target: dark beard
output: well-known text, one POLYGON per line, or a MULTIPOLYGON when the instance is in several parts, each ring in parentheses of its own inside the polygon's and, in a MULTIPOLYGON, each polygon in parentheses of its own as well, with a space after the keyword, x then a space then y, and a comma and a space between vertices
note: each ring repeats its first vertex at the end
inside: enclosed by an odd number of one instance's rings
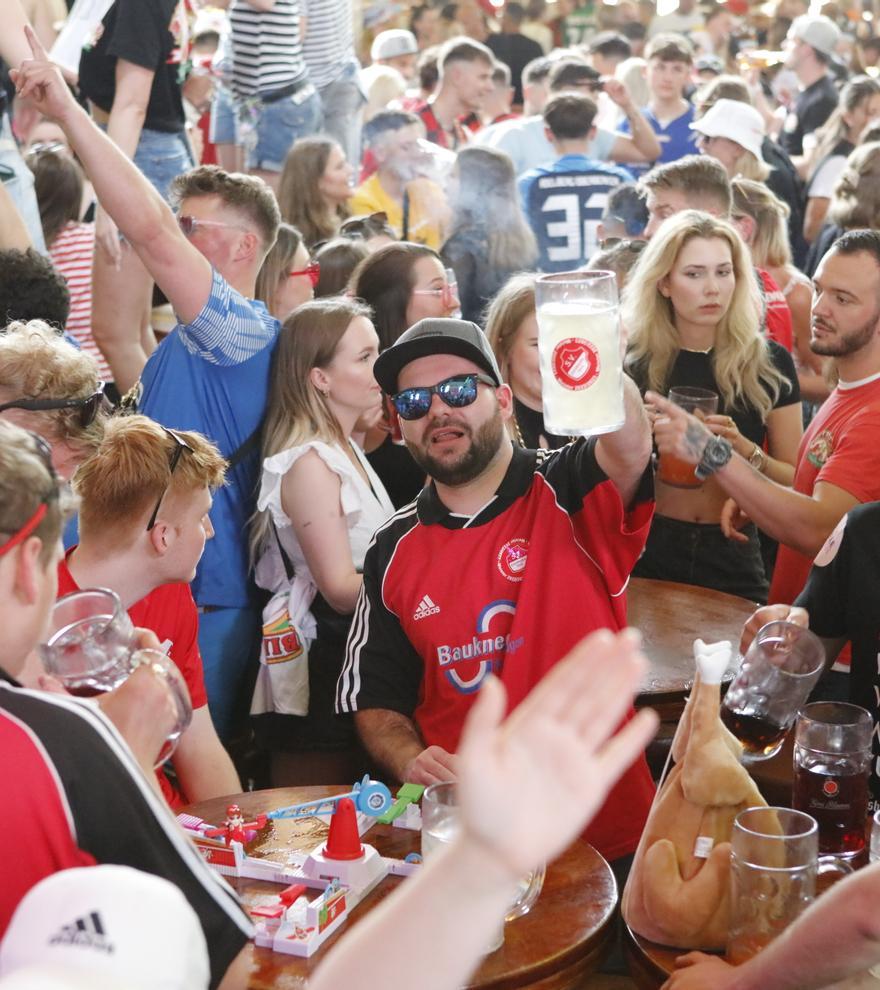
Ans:
MULTIPOLYGON (((486 469, 498 452, 504 432, 500 411, 496 409, 495 414, 474 433, 465 430, 471 437, 470 446, 457 462, 450 464, 437 461, 429 452, 408 444, 406 445, 418 465, 428 476, 441 484, 451 487, 467 484, 479 476, 486 469)), ((457 429, 467 429, 458 425, 457 429)))
POLYGON ((879 314, 875 314, 872 318, 860 327, 844 335, 840 335, 836 341, 822 342, 810 341, 810 350, 819 356, 844 357, 854 353, 864 347, 871 339, 876 331, 879 314))

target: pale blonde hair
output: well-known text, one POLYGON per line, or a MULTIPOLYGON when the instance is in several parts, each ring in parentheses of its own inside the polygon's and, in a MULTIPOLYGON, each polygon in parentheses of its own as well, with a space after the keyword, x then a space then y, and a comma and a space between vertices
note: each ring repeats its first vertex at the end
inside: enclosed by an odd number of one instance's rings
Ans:
POLYGON ((751 151, 744 149, 735 162, 732 171, 734 177, 739 176, 757 182, 764 182, 770 175, 773 169, 766 162, 759 158, 751 151))
POLYGON ((73 487, 80 500, 80 529, 85 537, 94 532, 123 528, 142 516, 167 493, 187 495, 206 487, 213 489, 224 484, 226 462, 215 445, 199 433, 187 431, 174 431, 190 448, 181 451, 173 471, 170 466, 179 445, 174 435, 145 415, 113 417, 106 424, 103 440, 93 455, 79 467, 73 479, 73 487))
MULTIPOLYGON (((94 394, 100 383, 98 367, 94 359, 68 342, 47 324, 38 319, 25 322, 12 322, 0 336, 0 402, 11 401, 21 398, 40 399, 84 399, 94 394)), ((58 410, 32 411, 16 410, 18 421, 42 436, 51 444, 64 443, 78 459, 89 455, 101 441, 106 414, 102 408, 89 426, 81 426, 81 408, 72 407, 58 410)))
POLYGON ((778 198, 765 184, 738 176, 731 183, 733 198, 732 215, 743 214, 755 221, 755 232, 750 248, 754 264, 762 268, 788 267, 792 265, 787 222, 790 212, 789 206, 778 198))
POLYGON ((694 238, 725 240, 730 248, 735 284, 729 307, 717 326, 711 361, 716 384, 727 409, 753 407, 765 419, 775 404, 785 379, 772 363, 766 341, 760 332, 761 306, 759 288, 747 249, 735 229, 727 222, 701 212, 689 210, 668 219, 648 244, 631 275, 624 293, 622 317, 629 334, 629 349, 625 365, 630 369, 638 369, 650 389, 665 394, 670 374, 680 351, 680 342, 672 302, 661 294, 658 284, 671 272, 683 247, 694 238))

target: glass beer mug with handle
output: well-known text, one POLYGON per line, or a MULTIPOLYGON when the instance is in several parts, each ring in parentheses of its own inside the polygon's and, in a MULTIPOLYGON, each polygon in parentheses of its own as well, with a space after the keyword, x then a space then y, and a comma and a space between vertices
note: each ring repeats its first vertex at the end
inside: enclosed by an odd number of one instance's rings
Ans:
POLYGON ((819 851, 853 859, 864 857, 866 850, 866 828, 873 720, 869 712, 860 706, 839 702, 817 702, 805 706, 798 717, 795 732, 793 807, 813 816, 819 822, 819 851))
POLYGON ((832 873, 843 875, 853 871, 849 864, 831 856, 818 857, 818 828, 814 817, 799 811, 776 807, 755 807, 743 810, 735 819, 731 839, 731 901, 730 924, 726 956, 728 962, 738 966, 759 952, 793 922, 814 899, 817 876, 832 873))
POLYGON ((549 432, 560 435, 589 436, 615 431, 623 425, 625 418, 617 284, 614 273, 602 271, 579 271, 540 276, 535 281, 535 294, 544 423, 549 432))
MULTIPOLYGON (((449 844, 459 835, 460 826, 457 792, 454 783, 441 783, 429 786, 425 791, 422 800, 422 856, 427 859, 444 845, 449 844)), ((500 923, 498 932, 486 950, 487 953, 497 950, 504 942, 504 924, 528 913, 541 893, 546 871, 542 865, 521 878, 516 899, 500 923)))
POLYGON ((820 640, 809 630, 791 622, 775 621, 764 625, 754 638, 724 699, 720 712, 722 721, 744 746, 744 761, 756 761, 770 758, 778 752, 786 735, 820 676, 825 662, 825 650, 820 640))
POLYGON ((110 589, 96 588, 79 590, 63 596, 56 601, 51 614, 48 639, 38 649, 46 671, 58 680, 70 694, 81 697, 92 697, 111 691, 120 686, 135 669, 145 665, 162 683, 175 716, 174 725, 157 759, 156 766, 160 766, 172 755, 182 734, 190 724, 192 717, 192 704, 186 684, 178 668, 166 654, 154 649, 138 649, 136 632, 117 594, 110 589))

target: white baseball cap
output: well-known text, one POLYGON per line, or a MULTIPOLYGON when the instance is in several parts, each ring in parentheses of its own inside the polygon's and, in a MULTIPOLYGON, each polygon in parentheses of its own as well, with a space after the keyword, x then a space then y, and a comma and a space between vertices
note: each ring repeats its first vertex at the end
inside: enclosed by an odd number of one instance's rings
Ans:
POLYGON ((802 15, 794 20, 789 30, 789 36, 802 41, 818 51, 828 56, 833 56, 841 35, 840 29, 825 15, 802 15))
POLYGON ((698 120, 690 125, 691 129, 710 137, 724 137, 740 145, 762 161, 761 148, 766 132, 763 118, 755 108, 744 102, 728 99, 720 99, 698 120))
POLYGON ((208 950, 199 920, 180 890, 167 880, 123 866, 103 865, 65 870, 48 877, 33 887, 17 906, 0 946, 0 978, 15 976, 15 985, 51 988, 88 988, 99 990, 206 990, 210 977, 208 950))
POLYGON ((402 29, 393 29, 381 32, 377 35, 372 44, 370 53, 372 62, 418 53, 417 40, 412 32, 402 29))

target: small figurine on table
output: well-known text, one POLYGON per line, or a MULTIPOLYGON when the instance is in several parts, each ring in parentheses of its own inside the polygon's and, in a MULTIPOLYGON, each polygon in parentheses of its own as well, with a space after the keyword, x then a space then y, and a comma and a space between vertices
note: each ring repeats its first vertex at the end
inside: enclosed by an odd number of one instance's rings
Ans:
POLYGON ((255 820, 246 822, 240 808, 237 804, 232 804, 227 807, 227 816, 222 826, 205 830, 203 834, 207 837, 214 837, 223 836, 227 846, 234 841, 244 844, 252 838, 256 831, 263 828, 268 820, 265 814, 259 814, 255 820))

